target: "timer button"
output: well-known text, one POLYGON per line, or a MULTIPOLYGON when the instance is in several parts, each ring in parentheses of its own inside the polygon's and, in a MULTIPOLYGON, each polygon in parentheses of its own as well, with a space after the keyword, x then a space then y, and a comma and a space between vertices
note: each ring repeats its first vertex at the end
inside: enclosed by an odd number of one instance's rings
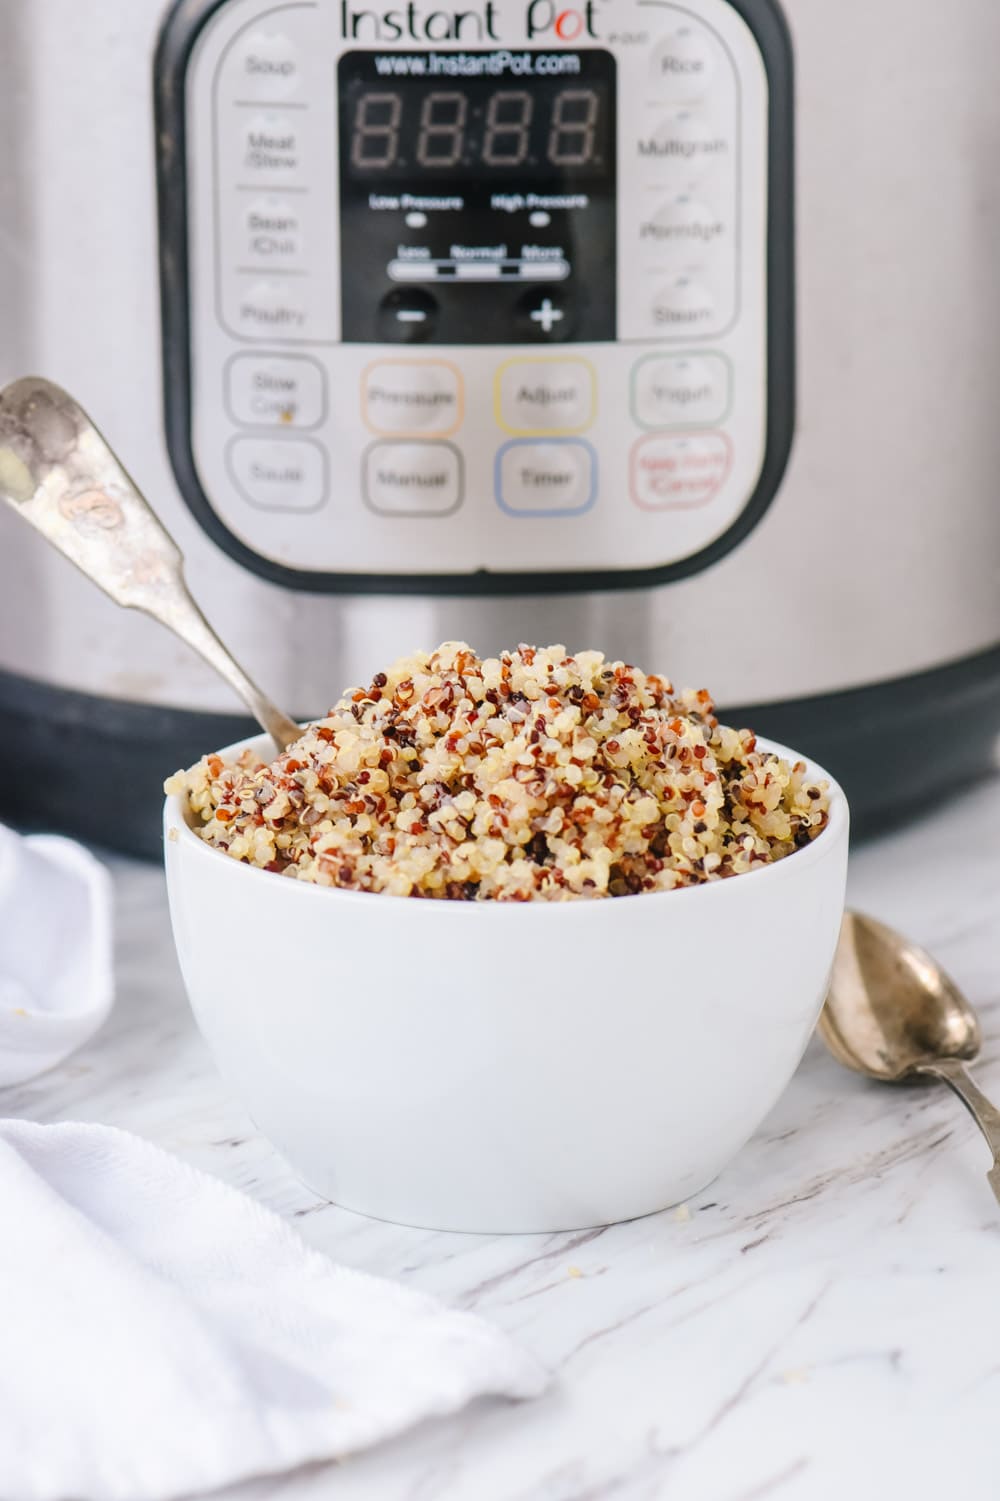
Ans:
POLYGON ((588 443, 572 439, 554 439, 547 442, 516 440, 505 444, 498 453, 496 464, 496 498, 501 509, 511 516, 555 517, 581 515, 592 507, 596 498, 597 478, 596 455, 588 443))
POLYGON ((517 302, 514 313, 515 331, 522 341, 553 342, 565 341, 572 337, 576 322, 574 307, 566 294, 552 287, 534 289, 524 294, 517 302))
POLYGON ((701 28, 686 23, 661 41, 653 50, 651 61, 652 79, 659 97, 679 101, 702 99, 710 86, 716 63, 716 52, 711 40, 701 28))
POLYGON ((362 379, 362 412, 365 423, 375 433, 445 436, 454 432, 462 421, 462 392, 459 371, 454 365, 440 361, 399 361, 378 361, 367 368, 362 379))
POLYGON ((701 331, 712 322, 715 314, 715 301, 707 287, 683 273, 663 287, 655 294, 651 310, 653 324, 659 330, 665 332, 673 331, 679 333, 701 331))
POLYGON ((309 440, 287 440, 275 438, 238 437, 231 442, 227 451, 228 468, 238 490, 249 503, 261 509, 275 511, 306 512, 318 510, 327 498, 327 464, 325 451, 316 443, 309 440))
POLYGON ((377 337, 380 342, 396 342, 413 343, 424 342, 432 338, 437 324, 439 308, 434 296, 420 287, 395 288, 384 296, 379 306, 377 317, 377 337))

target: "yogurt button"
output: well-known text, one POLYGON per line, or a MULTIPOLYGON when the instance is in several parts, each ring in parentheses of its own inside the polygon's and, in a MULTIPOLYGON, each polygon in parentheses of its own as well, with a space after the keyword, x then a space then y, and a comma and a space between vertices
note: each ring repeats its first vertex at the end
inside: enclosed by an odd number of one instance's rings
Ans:
POLYGON ((325 451, 317 443, 307 440, 290 440, 248 437, 238 437, 231 442, 228 452, 229 469, 239 491, 250 504, 266 510, 301 512, 315 511, 323 505, 327 497, 327 467, 325 451))
POLYGON ((520 441, 509 443, 500 451, 497 468, 497 499, 502 509, 513 515, 553 516, 582 514, 592 506, 596 497, 596 468, 593 450, 584 442, 565 440, 560 442, 538 443, 520 441))
POLYGON ((374 443, 365 454, 363 462, 363 494, 370 509, 380 515, 425 517, 448 514, 458 508, 462 500, 462 466, 458 451, 447 443, 374 443))
POLYGON ((647 428, 681 427, 696 424, 713 424, 722 421, 729 404, 730 366, 721 355, 706 352, 693 355, 686 354, 646 357, 635 367, 633 391, 635 417, 638 423, 647 428))

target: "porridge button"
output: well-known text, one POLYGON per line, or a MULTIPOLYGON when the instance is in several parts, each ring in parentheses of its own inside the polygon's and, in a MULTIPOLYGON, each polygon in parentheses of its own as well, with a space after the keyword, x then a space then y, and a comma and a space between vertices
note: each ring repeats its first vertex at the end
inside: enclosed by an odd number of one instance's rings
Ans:
POLYGON ((539 443, 520 441, 507 444, 500 451, 497 461, 497 499, 501 509, 514 516, 543 516, 578 515, 590 509, 596 498, 597 475, 595 453, 587 443, 568 439, 539 443))
POLYGON ((378 515, 423 517, 446 515, 458 509, 462 500, 463 475, 460 453, 449 443, 377 443, 370 446, 363 460, 363 492, 367 506, 378 515))
POLYGON ((265 510, 306 512, 318 510, 327 499, 327 465, 325 452, 318 443, 307 440, 248 437, 235 438, 228 448, 228 467, 238 490, 250 504, 265 510))
POLYGON ((555 434, 581 431, 592 423, 595 412, 596 381, 593 367, 584 360, 538 360, 512 360, 501 367, 496 381, 496 401, 498 422, 509 431, 527 434, 555 434))
POLYGON ((719 491, 728 474, 731 461, 731 448, 728 438, 720 431, 692 434, 650 437, 640 440, 633 449, 631 464, 631 491, 634 502, 642 509, 650 511, 692 509, 709 503, 719 491))

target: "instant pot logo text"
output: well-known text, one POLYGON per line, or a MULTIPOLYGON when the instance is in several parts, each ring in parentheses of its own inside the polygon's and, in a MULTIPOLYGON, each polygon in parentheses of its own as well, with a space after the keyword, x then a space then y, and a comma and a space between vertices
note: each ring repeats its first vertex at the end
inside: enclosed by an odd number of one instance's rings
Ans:
POLYGON ((585 3, 567 7, 555 0, 529 0, 526 22, 529 41, 542 35, 549 40, 556 38, 565 42, 574 42, 585 36, 596 39, 598 34, 595 28, 595 0, 585 0, 585 3))
POLYGON ((413 41, 497 41, 495 0, 487 0, 476 10, 433 9, 410 0, 408 4, 388 9, 355 6, 348 0, 341 0, 341 27, 343 37, 348 40, 384 42, 406 39, 413 41))

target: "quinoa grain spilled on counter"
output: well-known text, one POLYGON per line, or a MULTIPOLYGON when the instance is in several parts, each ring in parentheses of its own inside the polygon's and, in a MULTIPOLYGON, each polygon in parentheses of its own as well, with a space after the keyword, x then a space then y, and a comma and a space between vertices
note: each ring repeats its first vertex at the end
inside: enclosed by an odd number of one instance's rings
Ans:
POLYGON ((199 837, 237 860, 320 885, 409 896, 469 900, 568 900, 668 890, 738 875, 791 854, 821 833, 829 817, 826 784, 809 784, 803 767, 758 749, 753 733, 718 725, 707 691, 675 691, 668 681, 587 650, 570 657, 562 646, 518 649, 483 661, 464 643, 451 643, 404 659, 343 699, 270 764, 245 751, 234 766, 213 755, 167 781, 167 791, 187 794, 199 837))

